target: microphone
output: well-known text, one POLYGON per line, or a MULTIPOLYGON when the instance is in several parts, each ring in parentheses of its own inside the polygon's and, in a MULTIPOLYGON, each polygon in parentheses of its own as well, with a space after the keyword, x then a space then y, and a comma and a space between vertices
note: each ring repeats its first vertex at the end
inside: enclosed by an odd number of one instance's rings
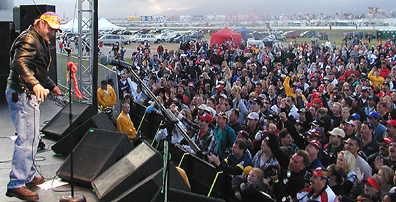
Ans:
POLYGON ((126 62, 119 60, 110 58, 109 56, 103 55, 105 56, 101 56, 100 61, 101 64, 104 65, 112 65, 122 68, 130 69, 129 68, 134 67, 126 62))

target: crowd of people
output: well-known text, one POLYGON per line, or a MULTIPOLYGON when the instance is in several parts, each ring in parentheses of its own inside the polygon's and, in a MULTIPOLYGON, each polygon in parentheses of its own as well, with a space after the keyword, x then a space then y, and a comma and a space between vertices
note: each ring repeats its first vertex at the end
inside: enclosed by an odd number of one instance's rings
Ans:
MULTIPOLYGON (((161 108, 147 96, 139 81, 131 76, 130 71, 135 71, 163 105, 171 110, 179 120, 179 124, 200 149, 201 153, 195 153, 177 130, 172 131, 171 142, 178 147, 194 154, 211 163, 220 170, 234 176, 233 181, 229 186, 234 189, 236 198, 242 201, 253 201, 255 195, 261 191, 279 201, 389 201, 395 201, 396 139, 396 48, 395 41, 389 40, 370 47, 366 42, 353 39, 353 44, 344 39, 341 45, 291 42, 285 46, 278 45, 261 49, 254 46, 247 47, 246 43, 236 44, 230 40, 210 45, 205 41, 181 43, 179 50, 168 50, 162 47, 153 51, 148 47, 140 47, 132 53, 133 70, 119 68, 118 94, 121 101, 134 102, 148 106, 147 113, 161 113, 161 108)), ((166 137, 166 129, 161 129, 156 138, 157 142, 166 137)), ((122 105, 124 112, 129 113, 129 106, 122 105)), ((130 139, 136 136, 135 128, 130 139)), ((111 87, 104 81, 103 85, 111 87)))

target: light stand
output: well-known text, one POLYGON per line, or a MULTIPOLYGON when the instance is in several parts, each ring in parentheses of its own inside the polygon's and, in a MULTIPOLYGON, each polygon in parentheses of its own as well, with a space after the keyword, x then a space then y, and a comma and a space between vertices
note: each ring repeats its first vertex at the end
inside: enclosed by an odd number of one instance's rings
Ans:
MULTIPOLYGON (((60 199, 60 202, 86 202, 86 199, 84 195, 79 194, 75 195, 74 191, 73 174, 73 151, 71 148, 70 159, 70 172, 71 176, 70 180, 71 190, 71 195, 62 196, 60 199)), ((72 92, 71 84, 72 76, 71 65, 69 68, 69 116, 69 134, 71 138, 70 139, 70 145, 72 148, 73 142, 73 138, 71 133, 72 131, 72 105, 71 90, 72 92)), ((70 60, 71 48, 64 48, 67 52, 68 56, 68 63, 70 60)))

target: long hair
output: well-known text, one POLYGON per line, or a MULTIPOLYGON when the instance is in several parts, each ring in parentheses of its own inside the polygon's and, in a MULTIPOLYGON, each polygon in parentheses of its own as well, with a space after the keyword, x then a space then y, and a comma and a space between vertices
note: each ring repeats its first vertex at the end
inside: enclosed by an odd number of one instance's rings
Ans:
POLYGON ((355 169, 355 161, 356 161, 354 156, 350 151, 344 150, 345 151, 341 151, 340 154, 343 155, 344 159, 345 168, 348 172, 356 170, 355 169))

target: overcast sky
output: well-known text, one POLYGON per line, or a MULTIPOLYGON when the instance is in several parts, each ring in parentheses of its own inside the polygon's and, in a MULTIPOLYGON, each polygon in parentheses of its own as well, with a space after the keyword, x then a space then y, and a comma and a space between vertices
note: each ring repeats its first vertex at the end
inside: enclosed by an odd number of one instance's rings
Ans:
MULTIPOLYGON (((368 7, 378 7, 383 9, 383 11, 392 10, 396 10, 396 1, 392 0, 301 0, 212 0, 122 0, 99 0, 99 18, 103 17, 110 18, 121 18, 129 16, 156 15, 180 15, 191 14, 195 15, 200 14, 208 15, 215 14, 219 15, 236 13, 239 14, 248 14, 253 13, 261 15, 277 15, 281 13, 289 14, 297 12, 315 14, 323 13, 327 15, 330 11, 334 15, 336 12, 341 13, 367 13, 368 7)), ((44 4, 55 5, 57 13, 64 17, 69 18, 73 17, 75 7, 77 0, 13 0, 16 5, 33 5, 34 1, 38 4, 44 4)))

